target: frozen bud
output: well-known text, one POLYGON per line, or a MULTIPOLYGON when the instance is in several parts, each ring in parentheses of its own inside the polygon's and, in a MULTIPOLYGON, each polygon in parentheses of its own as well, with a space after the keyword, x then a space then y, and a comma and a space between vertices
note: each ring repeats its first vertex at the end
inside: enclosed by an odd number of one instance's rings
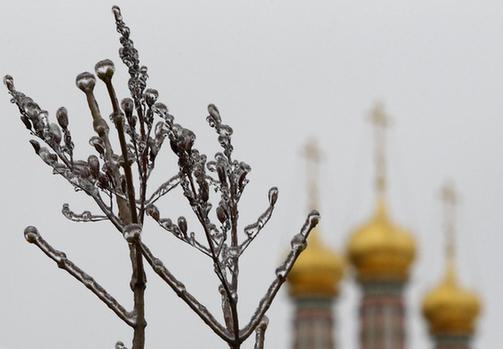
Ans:
POLYGON ((68 117, 67 110, 65 107, 61 107, 57 110, 56 115, 56 117, 59 125, 60 125, 63 130, 67 129, 69 123, 68 121, 68 117))
POLYGON ((58 125, 54 123, 51 123, 49 126, 51 136, 55 143, 59 144, 60 143, 62 138, 62 134, 60 129, 58 125))
POLYGON ((156 138, 164 138, 164 137, 167 133, 167 129, 165 129, 165 125, 163 121, 158 121, 155 126, 154 131, 156 138))
POLYGON ((25 239, 30 243, 34 243, 36 240, 40 235, 36 227, 33 226, 29 226, 25 228, 24 233, 25 239))
POLYGON ((221 122, 221 118, 218 109, 214 104, 210 104, 209 106, 208 104, 208 111, 210 115, 209 118, 210 125, 212 126, 215 124, 220 124, 221 122))
POLYGON ((227 217, 227 214, 225 210, 222 206, 218 206, 216 210, 217 217, 221 224, 222 222, 222 224, 226 221, 227 217))
POLYGON ((181 215, 178 219, 177 224, 178 222, 178 226, 183 234, 186 235, 187 231, 187 224, 186 219, 182 216, 181 215))
POLYGON ((230 126, 226 125, 221 125, 219 131, 219 135, 225 137, 229 137, 233 134, 233 130, 230 126))
POLYGON ((167 106, 164 103, 158 102, 156 103, 155 103, 153 107, 153 111, 159 115, 160 117, 165 118, 168 114, 169 111, 167 106))
POLYGON ((109 130, 108 124, 106 122, 103 118, 98 118, 93 120, 93 127, 96 133, 101 136, 105 135, 109 130))
POLYGON ((124 111, 127 114, 125 115, 129 115, 133 113, 134 105, 134 103, 132 99, 130 98, 124 98, 121 103, 121 106, 124 111))
POLYGON ((34 120, 38 118, 38 116, 41 111, 40 107, 35 102, 31 101, 27 101, 26 103, 23 103, 23 109, 24 111, 30 119, 34 120))
POLYGON ((38 142, 35 140, 31 140, 29 141, 32 146, 34 149, 37 155, 38 153, 39 155, 40 147, 41 149, 39 142, 38 142))
POLYGON ((4 84, 10 92, 15 90, 14 85, 14 80, 12 76, 10 75, 5 75, 3 79, 4 84))
POLYGON ((156 101, 158 97, 158 91, 154 89, 147 89, 145 92, 145 100, 148 106, 151 107, 156 101))
POLYGON ((269 193, 268 193, 270 205, 272 205, 274 206, 278 198, 278 188, 276 187, 272 187, 271 189, 270 187, 269 193))
POLYGON ((218 165, 217 166, 217 175, 218 173, 219 180, 221 184, 225 184, 226 182, 226 176, 224 167, 220 164, 218 165))
POLYGON ((140 235, 141 235, 142 227, 140 224, 129 224, 124 227, 124 238, 130 243, 132 243, 139 239, 140 235))
MULTIPOLYGON (((112 8, 112 11, 116 21, 121 21, 123 20, 120 7, 116 5, 115 4, 112 8)), ((119 342, 117 343, 121 343, 123 342, 119 342)))
POLYGON ((146 211, 147 215, 151 216, 154 220, 159 221, 160 217, 160 214, 158 209, 155 205, 151 204, 150 204, 146 207, 146 211))
POLYGON ((200 185, 199 194, 200 198, 203 202, 207 202, 209 199, 209 188, 208 183, 204 180, 203 180, 200 185))
POLYGON ((95 84, 96 79, 94 75, 88 72, 83 72, 76 77, 76 83, 77 87, 85 93, 90 93, 93 91, 95 84))
POLYGON ((109 59, 105 59, 98 62, 95 66, 95 72, 96 74, 101 80, 106 82, 111 80, 112 77, 114 73, 115 69, 113 62, 109 59))
POLYGON ((90 145, 94 147, 99 154, 103 155, 105 150, 105 146, 103 141, 100 137, 96 136, 93 136, 89 141, 90 145))
POLYGON ((55 154, 50 153, 50 151, 45 147, 40 147, 38 154, 43 161, 47 164, 51 166, 53 166, 57 161, 57 155, 55 154))
POLYGON ((184 129, 182 133, 183 141, 182 146, 184 150, 188 152, 191 150, 194 143, 196 137, 194 133, 190 130, 186 129, 184 129))
POLYGON ((88 163, 91 173, 91 174, 94 178, 98 178, 100 171, 100 165, 98 157, 94 155, 90 155, 88 158, 88 163))

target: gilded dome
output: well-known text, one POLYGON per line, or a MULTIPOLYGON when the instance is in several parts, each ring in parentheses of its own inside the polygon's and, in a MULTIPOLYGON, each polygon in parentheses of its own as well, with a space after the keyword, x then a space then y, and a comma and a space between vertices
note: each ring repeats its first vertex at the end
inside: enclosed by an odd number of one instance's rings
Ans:
POLYGON ((318 227, 315 227, 308 240, 308 245, 298 258, 288 276, 289 289, 291 297, 297 297, 305 295, 310 295, 333 296, 337 294, 339 283, 343 276, 344 272, 344 261, 342 257, 323 245, 320 240, 318 227))
POLYGON ((431 333, 435 335, 443 334, 454 335, 470 335, 474 332, 476 320, 481 308, 480 300, 475 293, 461 287, 458 283, 452 263, 450 263, 445 276, 439 285, 426 294, 423 300, 422 307, 423 316, 426 318, 431 333))
POLYGON ((392 279, 407 280, 410 266, 413 261, 415 256, 416 246, 414 239, 408 232, 397 226, 390 219, 387 213, 385 201, 382 198, 378 200, 375 212, 372 218, 365 224, 356 230, 350 237, 347 249, 349 260, 356 270, 358 279, 362 281, 372 279, 392 279))

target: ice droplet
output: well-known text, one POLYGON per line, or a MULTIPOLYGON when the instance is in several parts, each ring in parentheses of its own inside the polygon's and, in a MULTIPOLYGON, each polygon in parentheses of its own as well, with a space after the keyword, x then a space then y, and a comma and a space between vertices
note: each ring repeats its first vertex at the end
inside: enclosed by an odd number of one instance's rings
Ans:
POLYGON ((98 77, 103 81, 107 81, 111 79, 115 71, 114 63, 109 59, 105 59, 100 61, 95 65, 95 72, 98 77))
POLYGON ((124 238, 130 243, 134 242, 136 240, 140 237, 142 229, 142 226, 139 224, 132 223, 134 224, 129 224, 124 227, 124 238))
POLYGON ((178 293, 184 293, 186 291, 186 287, 185 286, 182 282, 178 281, 176 281, 174 285, 175 291, 178 293))
POLYGON ((304 250, 306 246, 306 244, 305 237, 301 234, 300 233, 295 235, 294 236, 291 241, 291 248, 295 250, 299 250, 297 249, 304 250))
POLYGON ((116 21, 121 21, 123 20, 120 7, 116 5, 115 4, 112 8, 112 11, 116 21))
POLYGON ((14 80, 12 76, 10 75, 5 75, 3 79, 3 82, 9 91, 14 91, 14 80))
POLYGON ((276 202, 278 198, 278 188, 276 187, 272 187, 269 191, 269 201, 271 205, 275 205, 276 202))
POLYGON ((238 300, 238 295, 236 291, 232 291, 231 294, 231 298, 234 304, 237 304, 238 300))
POLYGON ((286 266, 281 266, 276 269, 275 273, 278 278, 282 280, 286 277, 287 271, 285 267, 286 266))
POLYGON ((187 232, 187 222, 185 218, 186 217, 180 216, 177 222, 180 229, 184 236, 187 232))
POLYGON ((85 93, 89 93, 93 91, 95 84, 96 79, 94 75, 88 72, 83 72, 76 77, 76 83, 77 87, 85 93))
POLYGON ((40 235, 36 227, 32 226, 29 226, 25 228, 24 233, 25 239, 30 243, 34 243, 35 241, 40 235))

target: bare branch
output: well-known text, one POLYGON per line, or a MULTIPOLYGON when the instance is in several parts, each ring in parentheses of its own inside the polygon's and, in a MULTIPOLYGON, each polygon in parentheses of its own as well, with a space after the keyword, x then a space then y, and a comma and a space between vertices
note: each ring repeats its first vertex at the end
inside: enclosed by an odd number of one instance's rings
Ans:
POLYGON ((268 316, 264 315, 261 320, 255 331, 256 332, 255 343, 254 349, 264 349, 265 332, 267 328, 269 321, 268 316))
POLYGON ((134 315, 129 312, 98 283, 89 275, 86 273, 67 258, 65 253, 57 250, 44 240, 36 228, 32 226, 28 226, 24 232, 25 237, 28 242, 34 244, 42 250, 46 255, 57 263, 58 267, 65 270, 84 285, 109 307, 113 312, 127 324, 132 327, 134 327, 136 322, 134 315))
POLYGON ((260 322, 262 318, 270 306, 281 286, 285 282, 286 278, 300 254, 305 248, 307 244, 307 239, 311 231, 319 222, 319 214, 317 211, 313 210, 308 216, 304 224, 299 233, 294 236, 291 241, 291 250, 283 263, 275 270, 276 277, 269 287, 264 297, 260 300, 259 304, 248 325, 240 331, 240 340, 244 341, 251 335, 260 322))
POLYGON ((218 336, 228 342, 233 340, 233 339, 228 332, 214 317, 205 306, 201 304, 198 300, 187 291, 185 285, 181 282, 166 268, 161 260, 155 257, 146 245, 140 241, 139 244, 142 254, 153 269, 173 290, 218 336))

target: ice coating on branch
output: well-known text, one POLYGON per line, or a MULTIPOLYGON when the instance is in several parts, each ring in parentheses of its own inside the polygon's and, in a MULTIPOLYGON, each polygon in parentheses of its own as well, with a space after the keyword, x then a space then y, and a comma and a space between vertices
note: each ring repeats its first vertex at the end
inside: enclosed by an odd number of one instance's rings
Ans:
POLYGON ((124 238, 130 243, 132 243, 139 239, 142 231, 142 226, 139 224, 132 223, 134 224, 129 224, 124 227, 124 238))
POLYGON ((32 243, 36 242, 35 241, 40 235, 36 227, 32 226, 29 226, 25 228, 24 233, 25 238, 28 242, 32 243))
POLYGON ((5 86, 6 86, 9 91, 13 91, 15 89, 14 86, 14 80, 12 76, 10 75, 5 75, 3 79, 3 82, 5 86))
POLYGON ((115 71, 114 63, 109 59, 105 59, 98 62, 95 66, 95 72, 98 77, 103 81, 110 81, 115 71))
MULTIPOLYGON (((83 191, 91 197, 104 214, 95 216, 88 210, 75 214, 66 203, 61 211, 67 218, 79 222, 88 222, 108 219, 120 232, 129 243, 133 263, 131 283, 135 299, 133 312, 128 312, 91 277, 69 260, 63 252, 54 249, 43 239, 34 227, 26 227, 25 239, 38 246, 43 252, 95 294, 125 322, 136 330, 145 322, 142 313, 142 304, 138 309, 138 290, 143 291, 145 284, 142 255, 152 268, 215 333, 232 346, 238 346, 256 331, 256 349, 262 349, 267 321, 266 312, 297 258, 305 247, 309 232, 319 219, 316 211, 310 214, 301 232, 292 238, 290 254, 275 271, 275 278, 248 323, 240 330, 237 305, 238 297, 239 258, 271 218, 278 196, 277 187, 270 188, 268 195, 268 206, 253 224, 245 226, 243 235, 238 206, 251 170, 249 164, 235 158, 232 142, 233 128, 222 121, 221 113, 214 104, 208 105, 207 121, 216 133, 221 149, 211 158, 196 148, 196 134, 174 121, 165 104, 159 101, 159 91, 147 87, 148 70, 140 64, 139 56, 119 8, 115 5, 112 9, 121 43, 119 54, 129 73, 128 85, 131 98, 124 98, 120 106, 111 82, 115 69, 112 60, 102 60, 95 65, 96 76, 105 82, 113 109, 111 117, 117 132, 110 132, 107 122, 103 118, 93 92, 97 77, 88 72, 77 75, 76 84, 85 93, 97 136, 92 137, 89 142, 99 154, 77 159, 73 158, 73 144, 68 126, 68 113, 64 107, 56 112, 57 125, 33 99, 16 90, 11 76, 5 76, 4 82, 14 103, 18 106, 21 120, 35 140, 30 141, 36 153, 55 173, 64 177, 78 191, 83 191), (192 246, 209 257, 219 282, 225 326, 221 325, 203 304, 188 292, 184 284, 173 276, 160 259, 156 258, 141 241, 141 233, 145 214, 151 217, 164 229, 183 242, 192 246), (179 184, 200 226, 189 229, 185 216, 173 219, 162 217, 155 203, 179 184), (178 160, 177 173, 159 186, 152 194, 147 183, 154 168, 155 161, 166 136, 178 160), (137 172, 138 176, 136 182, 132 176, 137 172), (118 142, 110 137, 118 136, 118 142), (137 169, 131 171, 136 162, 137 169)), ((116 349, 125 349, 123 342, 117 342, 116 349)))
POLYGON ((99 215, 94 215, 89 211, 84 211, 80 214, 77 214, 70 210, 69 204, 65 203, 62 208, 62 214, 68 219, 75 222, 95 222, 99 221, 108 220, 107 216, 99 215))
POLYGON ((85 93, 91 93, 93 90, 95 86, 96 79, 94 75, 88 72, 84 72, 79 74, 76 78, 76 83, 77 87, 85 93))
POLYGON ((50 258, 57 263, 58 267, 66 271, 90 290, 125 322, 130 326, 134 326, 134 320, 131 314, 125 310, 126 309, 98 283, 90 275, 86 273, 71 261, 67 257, 65 253, 57 250, 51 246, 48 242, 44 240, 35 227, 30 226, 25 229, 25 236, 28 242, 35 244, 40 249, 50 258))

